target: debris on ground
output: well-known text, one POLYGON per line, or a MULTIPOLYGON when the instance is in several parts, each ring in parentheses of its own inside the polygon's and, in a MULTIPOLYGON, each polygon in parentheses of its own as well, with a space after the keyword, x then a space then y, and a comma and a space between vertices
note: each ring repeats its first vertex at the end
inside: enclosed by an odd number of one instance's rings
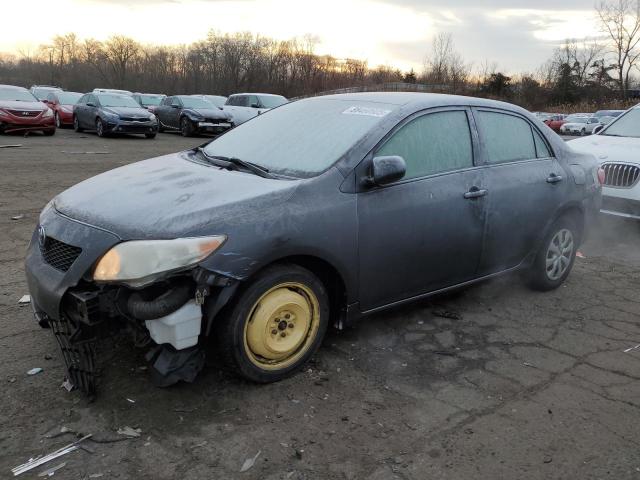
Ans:
POLYGON ((64 462, 60 464, 43 471, 38 474, 38 477, 49 477, 54 475, 56 471, 66 466, 66 462, 64 462))
POLYGON ((126 398, 127 401, 133 404, 137 403, 136 402, 135 400, 128 398, 126 398))
POLYGON ((22 144, 9 144, 5 145, 0 145, 0 148, 19 148, 23 146, 22 144))
POLYGON ((75 388, 72 382, 67 378, 65 378, 65 379, 61 385, 61 387, 66 389, 69 393, 70 392, 75 388))
POLYGON ((83 154, 92 155, 102 155, 109 154, 112 152, 104 151, 61 151, 61 153, 72 155, 79 155, 83 154))
POLYGON ((453 351, 440 350, 432 352, 437 355, 450 356, 456 356, 457 354, 457 352, 453 351))
POLYGON ((297 459, 301 460, 303 455, 304 451, 303 449, 296 449, 295 451, 295 455, 297 459))
POLYGON ((72 430, 65 426, 62 426, 58 432, 50 434, 46 434, 44 438, 51 439, 56 438, 62 435, 69 433, 74 433, 76 432, 72 430))
POLYGON ((28 295, 24 295, 19 299, 18 303, 21 304, 28 304, 31 302, 31 298, 30 295, 26 294, 28 295))
POLYGON ((39 367, 35 367, 28 371, 27 370, 27 375, 31 375, 29 376, 35 375, 42 372, 43 370, 43 369, 39 367))
POLYGON ((460 320, 462 319, 462 315, 458 313, 453 311, 443 310, 433 310, 432 313, 435 316, 448 319, 456 320, 460 320))
POLYGON ((629 352, 640 348, 640 344, 637 345, 633 347, 631 347, 623 351, 623 353, 627 353, 629 352))
POLYGON ((261 450, 259 450, 254 457, 249 458, 245 460, 240 470, 240 473, 247 471, 253 467, 258 457, 261 453, 261 450))
POLYGON ((12 469, 13 476, 17 476, 62 456, 79 449, 79 444, 93 435, 89 434, 72 443, 53 452, 47 455, 33 459, 33 458, 27 462, 12 469))
POLYGON ((16 377, 10 377, 6 380, 10 383, 14 383, 17 379, 16 377))
POLYGON ((20 220, 26 217, 25 216, 24 214, 19 214, 11 217, 11 220, 20 220))
POLYGON ((117 433, 120 435, 126 436, 131 438, 135 438, 140 437, 142 430, 139 428, 132 428, 128 426, 118 428, 117 433))
POLYGON ((521 365, 534 368, 536 367, 532 364, 527 362, 523 362, 523 364, 521 365))
POLYGON ((578 258, 585 259, 586 257, 582 252, 578 251, 576 253, 576 257, 578 258))

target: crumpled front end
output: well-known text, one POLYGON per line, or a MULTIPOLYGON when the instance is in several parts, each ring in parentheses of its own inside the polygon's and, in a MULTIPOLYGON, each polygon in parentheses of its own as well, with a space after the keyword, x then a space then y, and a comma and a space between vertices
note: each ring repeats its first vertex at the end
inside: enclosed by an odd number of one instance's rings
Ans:
POLYGON ((115 340, 128 336, 136 346, 146 348, 154 382, 161 387, 181 381, 192 382, 204 365, 204 341, 214 316, 220 311, 235 289, 236 281, 196 266, 167 273, 143 284, 133 286, 117 282, 98 282, 93 279, 96 262, 122 240, 108 231, 73 220, 58 213, 50 204, 41 215, 40 223, 31 240, 26 260, 26 272, 35 317, 42 326, 51 328, 60 346, 68 371, 68 379, 72 385, 91 396, 96 393, 105 354, 105 339, 115 340))

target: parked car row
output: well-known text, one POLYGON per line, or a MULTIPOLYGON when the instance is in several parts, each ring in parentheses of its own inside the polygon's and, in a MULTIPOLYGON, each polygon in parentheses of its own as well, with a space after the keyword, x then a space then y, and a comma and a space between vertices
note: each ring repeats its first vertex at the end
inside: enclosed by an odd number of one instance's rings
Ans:
POLYGON ((557 133, 565 135, 578 135, 582 136, 592 134, 594 129, 599 125, 607 125, 624 112, 624 110, 600 110, 594 113, 577 113, 569 115, 555 113, 535 112, 535 115, 544 123, 557 133))
POLYGON ((210 95, 180 95, 168 96, 164 94, 140 93, 108 88, 96 88, 87 94, 65 91, 60 87, 49 85, 34 85, 28 90, 18 86, 0 85, 0 132, 25 131, 41 131, 48 135, 54 135, 55 129, 72 125, 76 131, 93 130, 100 136, 120 134, 141 134, 153 139, 158 131, 178 131, 185 136, 206 133, 219 134, 267 111, 289 101, 281 95, 253 93, 234 94, 229 97, 210 95))

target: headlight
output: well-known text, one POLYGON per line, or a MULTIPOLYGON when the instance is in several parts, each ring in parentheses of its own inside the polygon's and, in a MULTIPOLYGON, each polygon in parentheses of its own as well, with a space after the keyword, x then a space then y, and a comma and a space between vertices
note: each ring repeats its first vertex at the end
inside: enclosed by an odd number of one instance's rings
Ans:
POLYGON ((43 117, 44 118, 52 117, 53 115, 53 111, 50 109, 48 109, 44 112, 43 117))
POLYGON ((153 114, 152 113, 149 117, 149 121, 156 121, 156 116, 153 114))
POLYGON ((127 283, 143 284, 154 279, 158 274, 181 269, 194 265, 201 261, 219 248, 227 238, 223 235, 216 236, 178 239, 170 240, 130 241, 118 244, 101 257, 96 266, 93 273, 93 279, 97 281, 118 281, 127 283))
POLYGON ((107 111, 103 112, 103 116, 104 116, 109 120, 113 121, 117 121, 120 119, 119 115, 116 114, 111 112, 105 112, 107 111))

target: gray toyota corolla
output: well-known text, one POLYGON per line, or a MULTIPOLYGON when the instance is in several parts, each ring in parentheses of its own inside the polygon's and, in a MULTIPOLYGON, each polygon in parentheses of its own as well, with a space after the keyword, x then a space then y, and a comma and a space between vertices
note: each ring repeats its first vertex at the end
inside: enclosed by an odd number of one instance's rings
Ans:
POLYGON ((365 315, 508 272, 521 270, 530 284, 541 291, 556 288, 568 277, 587 226, 600 207, 601 178, 595 157, 571 151, 557 135, 520 107, 488 100, 431 94, 367 93, 319 97, 290 103, 259 116, 198 148, 132 164, 91 178, 58 195, 44 208, 29 247, 25 266, 36 319, 54 331, 63 352, 72 384, 87 392, 94 393, 98 345, 104 338, 127 333, 150 349, 147 355, 156 384, 168 385, 180 380, 192 381, 204 365, 205 351, 218 352, 221 364, 255 382, 279 381, 306 363, 319 346, 329 323, 340 328, 365 315))

